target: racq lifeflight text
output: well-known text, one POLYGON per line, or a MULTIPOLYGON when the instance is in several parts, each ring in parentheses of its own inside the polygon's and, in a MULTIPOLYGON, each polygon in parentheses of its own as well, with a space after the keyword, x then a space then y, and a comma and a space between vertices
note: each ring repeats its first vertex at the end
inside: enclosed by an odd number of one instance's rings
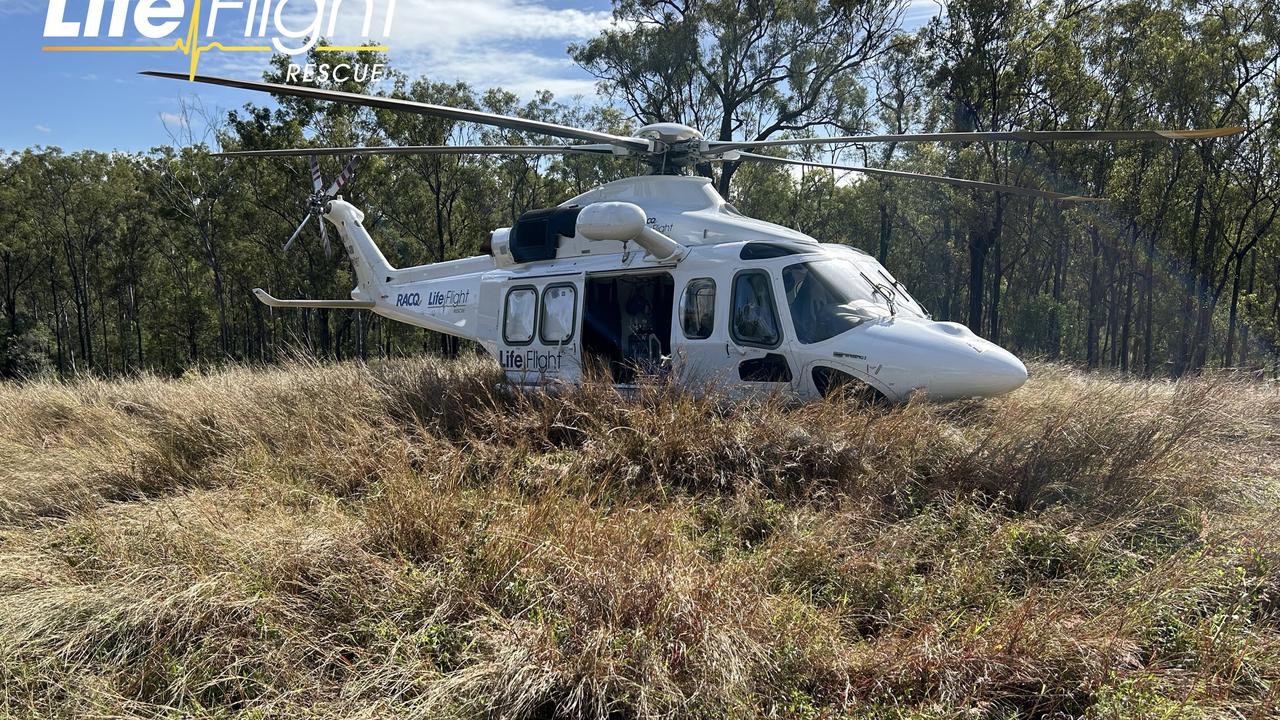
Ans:
MULTIPOLYGON (((204 0, 102 0, 49 0, 44 33, 46 38, 124 38, 131 24, 133 31, 145 38, 160 39, 171 37, 189 22, 193 24, 204 18, 203 37, 210 38, 218 37, 219 21, 223 19, 225 26, 235 23, 243 16, 243 38, 270 38, 275 49, 285 54, 296 55, 310 50, 322 35, 352 35, 349 27, 338 27, 345 0, 291 0, 204 0)), ((397 0, 347 0, 348 9, 364 9, 360 38, 371 38, 376 9, 381 9, 383 16, 382 38, 390 35, 397 0)), ((224 36, 229 27, 221 27, 224 36)))

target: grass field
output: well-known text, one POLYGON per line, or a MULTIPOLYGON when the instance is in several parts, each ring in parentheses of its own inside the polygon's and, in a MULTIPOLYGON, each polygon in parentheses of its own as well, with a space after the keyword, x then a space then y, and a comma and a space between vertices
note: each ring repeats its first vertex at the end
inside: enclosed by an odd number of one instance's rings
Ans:
POLYGON ((841 400, 791 408, 777 401, 737 407, 656 390, 625 400, 604 386, 553 397, 496 393, 496 369, 479 361, 423 361, 362 367, 350 365, 228 370, 184 378, 0 387, 0 713, 7 716, 418 717, 660 717, 1102 718, 1275 717, 1280 711, 1280 395, 1277 385, 1226 377, 1171 384, 1097 376, 1039 363, 1025 388, 997 400, 883 409, 841 400))

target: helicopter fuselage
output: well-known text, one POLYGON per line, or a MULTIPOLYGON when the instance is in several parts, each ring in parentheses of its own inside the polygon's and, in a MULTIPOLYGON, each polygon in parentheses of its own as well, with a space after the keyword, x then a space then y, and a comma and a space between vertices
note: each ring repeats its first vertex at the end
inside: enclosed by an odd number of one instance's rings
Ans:
MULTIPOLYGON (((995 395, 1017 389, 1026 379, 1026 368, 1014 355, 956 323, 936 321, 876 259, 848 246, 819 242, 796 231, 743 216, 722 200, 705 178, 650 176, 612 182, 562 204, 574 218, 579 208, 625 203, 642 208, 646 235, 670 245, 594 237, 548 231, 547 258, 528 260, 530 238, 564 219, 549 211, 531 225, 496 231, 493 254, 403 269, 391 268, 363 227, 361 212, 339 198, 329 205, 327 217, 338 229, 357 274, 352 297, 391 319, 476 341, 499 362, 511 382, 530 387, 579 382, 594 364, 623 386, 641 383, 646 376, 666 377, 696 391, 712 387, 732 393, 785 392, 808 398, 822 396, 839 384, 864 385, 890 401, 903 401, 917 390, 936 400, 995 395)), ((578 229, 591 226, 584 211, 578 229)))

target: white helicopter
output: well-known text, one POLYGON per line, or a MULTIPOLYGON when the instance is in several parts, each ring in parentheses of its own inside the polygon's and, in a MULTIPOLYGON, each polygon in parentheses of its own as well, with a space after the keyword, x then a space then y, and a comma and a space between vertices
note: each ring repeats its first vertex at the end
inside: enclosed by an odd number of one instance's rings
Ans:
POLYGON ((605 366, 616 384, 631 387, 644 375, 666 376, 697 391, 712 386, 731 392, 790 392, 808 400, 849 385, 894 403, 922 391, 931 401, 990 396, 1013 391, 1025 382, 1028 371, 1016 356, 958 323, 936 321, 874 257, 846 245, 821 242, 795 230, 744 216, 720 196, 707 178, 679 174, 696 163, 743 160, 806 166, 930 181, 1070 203, 1099 199, 1036 189, 892 170, 801 161, 754 153, 759 148, 813 144, 935 141, 1093 141, 1201 139, 1235 134, 1240 128, 1194 130, 978 132, 855 136, 732 142, 706 140, 698 130, 678 123, 649 124, 630 137, 520 118, 404 100, 289 85, 149 71, 143 74, 346 104, 396 110, 535 133, 590 143, 534 146, 405 146, 227 152, 222 156, 310 156, 314 187, 306 217, 286 246, 293 242, 312 218, 322 216, 336 227, 358 280, 349 300, 281 300, 255 288, 257 299, 272 307, 368 309, 384 317, 477 342, 498 361, 512 382, 525 386, 578 382, 589 364, 605 366), (337 194, 350 175, 350 164, 327 190, 322 187, 316 155, 501 154, 540 155, 571 153, 639 158, 652 173, 608 183, 550 208, 524 213, 511 228, 495 229, 484 246, 487 255, 405 268, 392 268, 362 224, 364 214, 337 194))

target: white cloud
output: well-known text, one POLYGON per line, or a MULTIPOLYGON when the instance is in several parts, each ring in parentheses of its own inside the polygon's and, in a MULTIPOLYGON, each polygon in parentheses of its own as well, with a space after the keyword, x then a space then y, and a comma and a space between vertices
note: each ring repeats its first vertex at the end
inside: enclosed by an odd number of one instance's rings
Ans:
POLYGON ((18 15, 42 13, 47 11, 47 3, 43 0, 0 0, 0 15, 18 15))
POLYGON ((902 29, 912 33, 941 12, 941 6, 939 0, 909 0, 902 16, 902 29))
POLYGON ((34 129, 39 132, 47 134, 52 132, 51 128, 48 127, 41 124, 35 124, 34 129))
POLYGON ((211 51, 202 55, 199 68, 201 73, 258 80, 268 68, 272 55, 268 53, 238 53, 211 51))
MULTIPOLYGON (((554 9, 538 3, 521 0, 420 0, 404 3, 397 9, 390 38, 393 47, 408 49, 438 48, 442 46, 487 45, 506 40, 535 40, 586 39, 596 34, 611 22, 611 13, 607 11, 585 11, 574 9, 554 9)), ((347 21, 342 27, 358 28, 362 23, 347 21)))
MULTIPOLYGON (((325 38, 331 44, 358 45, 369 41, 387 44, 392 66, 413 77, 424 76, 435 82, 465 81, 478 91, 499 86, 527 99, 536 90, 550 90, 559 98, 595 95, 595 80, 574 64, 565 51, 568 43, 586 41, 614 23, 611 11, 552 7, 549 0, 398 0, 389 38, 381 37, 388 0, 374 0, 370 39, 360 36, 367 4, 361 0, 343 0, 334 34, 325 38)), ((267 66, 267 55, 207 52, 202 58, 202 71, 241 77, 258 77, 267 66)), ((905 28, 911 31, 939 12, 939 0, 909 0, 904 19, 905 28)), ((304 1, 287 4, 285 25, 299 29, 314 19, 314 6, 304 1)), ((320 28, 327 31, 329 19, 326 15, 320 28)))
POLYGON ((434 81, 450 82, 461 79, 479 90, 495 87, 501 87, 525 98, 540 90, 551 90, 557 97, 566 98, 578 95, 590 96, 595 94, 595 80, 578 71, 568 56, 558 57, 542 55, 526 51, 515 51, 494 47, 472 47, 462 52, 448 52, 422 51, 395 55, 394 66, 414 75, 424 74, 434 81))
POLYGON ((160 120, 164 125, 182 128, 186 128, 190 125, 186 116, 180 113, 162 112, 160 115, 160 120))
MULTIPOLYGON (((437 82, 463 81, 480 90, 499 86, 526 98, 538 90, 550 90, 559 97, 594 94, 595 81, 575 66, 566 53, 566 44, 591 38, 613 22, 610 11, 550 7, 535 0, 399 0, 389 37, 381 38, 385 4, 378 3, 371 23, 372 38, 360 38, 366 4, 362 2, 344 2, 334 35, 325 39, 334 44, 360 44, 367 41, 386 43, 393 66, 413 77, 424 75, 437 82)), ((289 24, 304 23, 302 16, 296 16, 289 24)))
MULTIPOLYGON (((394 49, 412 50, 469 45, 489 45, 505 41, 522 40, 585 39, 596 34, 613 20, 608 10, 588 11, 569 8, 552 8, 532 0, 401 0, 396 6, 390 34, 387 39, 394 49)), ((341 7, 334 34, 327 39, 343 44, 357 44, 366 38, 361 37, 366 6, 364 2, 345 2, 341 7)), ((371 25, 372 40, 382 40, 386 3, 376 3, 371 25)), ((297 10, 285 24, 293 27, 304 26, 315 15, 297 10)), ((321 29, 328 30, 327 15, 321 29)))

